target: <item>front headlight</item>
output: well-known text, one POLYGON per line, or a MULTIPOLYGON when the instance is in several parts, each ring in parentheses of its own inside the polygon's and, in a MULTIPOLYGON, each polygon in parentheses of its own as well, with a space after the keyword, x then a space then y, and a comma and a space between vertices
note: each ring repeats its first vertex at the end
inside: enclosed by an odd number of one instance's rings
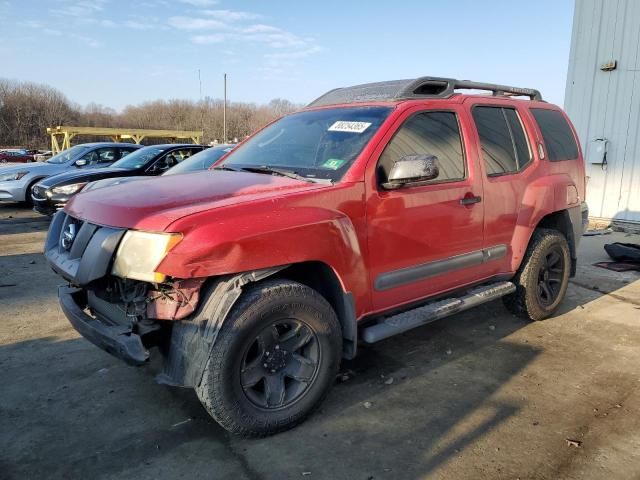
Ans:
POLYGON ((181 241, 183 235, 179 234, 154 233, 130 230, 125 233, 118 249, 112 271, 113 275, 120 277, 155 283, 162 283, 167 276, 155 270, 170 250, 181 241))
POLYGON ((84 183, 79 183, 66 185, 58 187, 54 187, 52 190, 53 193, 66 195, 70 195, 76 193, 82 189, 88 182, 82 182, 84 183))
POLYGON ((24 171, 26 172, 19 172, 4 174, 0 174, 0 181, 6 181, 19 180, 29 173, 29 172, 24 171))

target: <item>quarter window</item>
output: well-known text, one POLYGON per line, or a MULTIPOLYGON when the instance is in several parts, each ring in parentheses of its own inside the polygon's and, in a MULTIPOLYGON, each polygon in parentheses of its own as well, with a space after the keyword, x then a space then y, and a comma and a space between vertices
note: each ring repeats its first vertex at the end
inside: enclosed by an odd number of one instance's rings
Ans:
POLYGON ((461 138, 456 114, 452 112, 424 112, 415 115, 410 118, 400 127, 383 152, 378 163, 378 175, 381 182, 386 181, 389 172, 394 162, 405 156, 412 155, 434 155, 438 158, 439 175, 433 182, 453 181, 463 179, 465 175, 464 157, 461 138))
POLYGON ((576 159, 578 158, 578 150, 574 135, 569 125, 564 117, 559 111, 544 109, 530 109, 540 128, 550 161, 558 161, 576 159))
POLYGON ((480 106, 474 108, 472 112, 479 136, 483 159, 488 176, 494 176, 517 172, 526 166, 532 159, 531 151, 519 116, 515 109, 489 106, 480 106))

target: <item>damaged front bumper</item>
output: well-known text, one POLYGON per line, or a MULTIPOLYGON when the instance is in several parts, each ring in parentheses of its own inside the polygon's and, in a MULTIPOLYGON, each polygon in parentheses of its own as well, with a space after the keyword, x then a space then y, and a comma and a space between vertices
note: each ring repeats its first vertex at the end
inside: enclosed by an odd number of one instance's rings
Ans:
POLYGON ((74 328, 91 343, 131 365, 142 365, 150 359, 149 347, 159 346, 164 358, 162 373, 156 378, 160 383, 186 387, 195 387, 199 385, 210 354, 222 324, 247 283, 259 281, 282 270, 284 266, 211 278, 171 279, 161 284, 154 284, 116 277, 110 274, 115 253, 126 229, 102 226, 74 218, 61 211, 54 215, 45 244, 45 256, 50 266, 71 285, 59 288, 59 302, 64 313, 74 328))
POLYGON ((59 301, 64 314, 75 329, 85 338, 95 345, 131 365, 139 366, 145 363, 149 358, 149 352, 144 346, 140 336, 134 333, 131 328, 125 325, 109 325, 85 312, 86 304, 83 297, 87 296, 82 289, 70 287, 59 287, 59 301))

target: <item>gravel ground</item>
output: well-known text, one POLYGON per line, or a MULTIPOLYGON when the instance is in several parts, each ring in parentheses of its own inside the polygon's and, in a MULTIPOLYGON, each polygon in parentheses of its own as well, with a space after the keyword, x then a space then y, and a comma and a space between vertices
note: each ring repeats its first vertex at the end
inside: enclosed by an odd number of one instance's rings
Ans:
POLYGON ((192 391, 154 384, 153 367, 130 368, 79 337, 64 318, 57 304, 56 288, 62 281, 46 267, 41 251, 48 220, 13 204, 0 205, 0 478, 96 478, 347 479, 619 479, 640 478, 640 276, 635 273, 615 273, 592 266, 594 262, 608 260, 601 246, 611 241, 640 242, 640 237, 620 234, 584 238, 580 250, 581 265, 558 316, 539 323, 526 323, 508 314, 499 301, 365 348, 355 361, 343 363, 344 380, 337 383, 321 410, 296 429, 267 439, 249 440, 229 436, 209 418, 192 391))

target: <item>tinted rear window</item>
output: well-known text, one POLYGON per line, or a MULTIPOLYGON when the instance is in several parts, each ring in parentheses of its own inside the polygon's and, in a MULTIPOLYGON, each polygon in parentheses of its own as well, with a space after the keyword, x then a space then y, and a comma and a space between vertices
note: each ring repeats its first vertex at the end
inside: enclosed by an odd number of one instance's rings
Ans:
POLYGON ((513 109, 494 106, 477 106, 471 111, 475 122, 480 140, 487 175, 492 176, 518 172, 531 161, 531 154, 525 133, 517 112, 513 109))
POLYGON ((549 161, 556 161, 569 160, 578 158, 578 148, 572 130, 562 114, 558 111, 545 109, 530 109, 539 126, 546 146, 549 161))

